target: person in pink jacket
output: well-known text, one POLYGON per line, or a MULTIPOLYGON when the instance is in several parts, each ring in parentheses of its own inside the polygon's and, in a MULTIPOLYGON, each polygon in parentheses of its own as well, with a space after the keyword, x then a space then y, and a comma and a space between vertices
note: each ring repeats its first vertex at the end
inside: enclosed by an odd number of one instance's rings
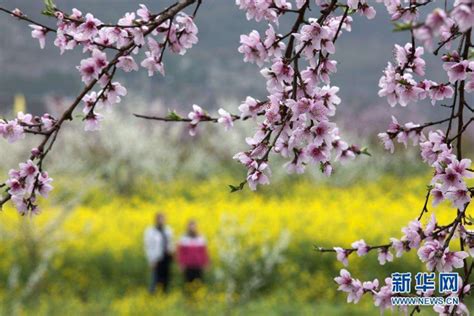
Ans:
POLYGON ((198 233, 196 220, 189 220, 187 227, 187 231, 178 242, 177 251, 177 260, 180 267, 184 274, 185 282, 189 283, 198 280, 202 281, 204 270, 209 263, 209 259, 206 240, 198 233))

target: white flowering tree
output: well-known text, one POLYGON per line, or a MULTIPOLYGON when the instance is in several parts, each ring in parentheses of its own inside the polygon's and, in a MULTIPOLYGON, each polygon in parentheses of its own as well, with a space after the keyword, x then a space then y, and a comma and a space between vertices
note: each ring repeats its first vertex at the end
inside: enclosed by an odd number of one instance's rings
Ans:
MULTIPOLYGON (((445 106, 451 110, 446 118, 428 123, 410 122, 402 125, 394 117, 387 131, 378 135, 386 149, 393 152, 395 142, 407 145, 409 141, 420 148, 422 160, 433 168, 433 178, 429 184, 424 205, 418 217, 404 228, 401 239, 390 238, 384 245, 369 245, 362 239, 345 248, 318 249, 323 252, 335 252, 338 260, 347 266, 350 255, 362 256, 371 251, 377 251, 380 265, 390 261, 413 249, 430 272, 459 271, 459 290, 443 296, 459 296, 460 304, 451 306, 435 305, 433 309, 441 315, 468 314, 465 298, 469 295, 472 280, 474 248, 474 232, 466 228, 473 223, 467 213, 474 187, 469 187, 464 180, 474 176, 470 160, 463 156, 463 135, 474 120, 471 93, 474 89, 474 68, 472 34, 474 23, 474 0, 377 0, 384 4, 398 30, 407 32, 408 44, 394 46, 394 60, 389 62, 379 82, 379 96, 386 98, 391 106, 407 106, 428 98, 435 110, 445 106), (433 214, 425 226, 421 224, 422 217, 428 213, 430 203, 434 206, 445 199, 453 204, 452 223, 439 226, 433 214), (425 50, 439 57, 439 64, 446 72, 446 82, 436 82, 425 77, 425 50), (450 251, 456 239, 459 243, 459 251, 450 251)), ((265 80, 268 96, 265 100, 257 100, 248 95, 239 108, 240 113, 232 114, 221 108, 214 117, 197 105, 192 105, 192 110, 185 118, 172 111, 167 117, 137 114, 138 118, 188 124, 191 136, 205 122, 221 124, 227 131, 238 120, 253 120, 256 130, 255 134, 247 138, 248 150, 233 157, 247 169, 247 177, 239 184, 231 187, 232 191, 242 190, 246 185, 253 190, 270 182, 270 158, 275 154, 288 160, 284 167, 290 173, 304 173, 306 168, 319 167, 325 175, 331 176, 334 161, 345 161, 369 152, 343 140, 336 125, 332 120, 341 101, 337 94, 340 88, 331 85, 331 75, 337 71, 337 61, 333 58, 338 38, 350 31, 354 18, 373 18, 376 12, 369 0, 236 0, 237 6, 246 13, 247 18, 268 25, 264 35, 255 30, 241 36, 239 50, 245 62, 256 64, 265 80), (294 21, 287 30, 279 26, 281 16, 290 16, 294 21)), ((197 13, 206 4, 199 0, 180 0, 159 12, 152 12, 144 5, 113 23, 103 22, 90 13, 83 13, 76 9, 66 12, 57 7, 52 0, 46 0, 44 13, 57 23, 53 28, 30 19, 21 9, 0 7, 0 11, 29 24, 42 49, 50 41, 63 53, 70 50, 81 50, 85 56, 76 67, 85 85, 72 103, 57 118, 47 113, 41 116, 19 113, 16 118, 0 120, 0 135, 11 143, 30 137, 38 137, 38 144, 17 170, 11 170, 6 181, 0 187, 4 190, 0 205, 11 201, 21 215, 38 213, 38 198, 47 196, 52 189, 52 180, 42 166, 64 125, 82 111, 85 132, 98 130, 104 117, 101 113, 105 109, 114 107, 127 93, 126 88, 114 79, 117 72, 134 72, 144 68, 151 77, 157 73, 164 76, 166 54, 185 54, 198 40, 197 13)), ((375 305, 382 309, 393 308, 391 298, 409 295, 393 292, 391 277, 382 284, 377 280, 362 283, 343 268, 340 276, 335 278, 340 290, 348 294, 348 302, 357 303, 363 295, 372 295, 375 305)), ((432 296, 434 291, 426 291, 418 295, 432 296)), ((419 306, 414 306, 413 313, 421 310, 419 306)))

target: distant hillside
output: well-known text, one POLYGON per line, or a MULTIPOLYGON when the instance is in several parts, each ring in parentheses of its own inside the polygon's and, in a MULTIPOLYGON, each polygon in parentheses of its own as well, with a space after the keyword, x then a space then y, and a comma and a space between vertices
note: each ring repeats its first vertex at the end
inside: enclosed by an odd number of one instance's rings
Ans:
MULTIPOLYGON (((239 11, 232 0, 205 0, 197 20, 200 42, 184 57, 166 56, 166 78, 148 78, 145 71, 126 77, 127 85, 131 91, 151 99, 158 98, 164 99, 171 106, 188 106, 192 102, 202 104, 209 108, 218 106, 219 100, 226 99, 243 100, 246 95, 265 96, 264 83, 255 65, 247 65, 242 62, 242 57, 237 51, 240 33, 249 33, 255 25, 246 23, 244 11, 239 11)), ((49 39, 48 49, 40 50, 37 41, 30 38, 30 31, 26 23, 17 22, 3 13, 0 17, 0 40, 2 44, 0 48, 0 107, 4 107, 11 103, 14 93, 19 92, 26 94, 29 104, 39 108, 45 95, 73 96, 80 88, 79 77, 73 66, 79 63, 80 54, 70 52, 61 57, 49 39)), ((404 34, 391 33, 391 27, 387 22, 387 16, 383 7, 379 7, 376 19, 371 21, 355 16, 352 34, 342 36, 337 46, 338 71, 333 83, 342 86, 340 95, 351 110, 365 108, 367 105, 381 102, 376 93, 376 86, 382 70, 391 56, 392 44, 395 40, 402 44, 406 38, 404 34)), ((170 1, 145 0, 137 1, 115 0, 55 0, 59 7, 69 9, 76 7, 85 12, 89 10, 104 21, 115 20, 126 11, 136 10, 138 3, 144 3, 150 8, 157 10, 170 1)), ((42 0, 7 0, 5 6, 12 8, 19 7, 29 16, 51 24, 53 21, 41 16, 42 0)))

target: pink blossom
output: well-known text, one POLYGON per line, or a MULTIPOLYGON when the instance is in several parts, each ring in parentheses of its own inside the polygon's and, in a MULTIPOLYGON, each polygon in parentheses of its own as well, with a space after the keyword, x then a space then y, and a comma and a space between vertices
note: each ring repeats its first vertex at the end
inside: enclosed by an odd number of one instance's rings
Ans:
POLYGON ((393 261, 393 257, 392 253, 387 249, 389 248, 380 248, 378 251, 378 260, 381 265, 383 265, 387 262, 391 262, 393 261))
POLYGON ((88 13, 87 13, 85 17, 85 21, 79 26, 78 30, 79 34, 78 33, 77 40, 79 41, 83 41, 91 38, 96 35, 98 31, 98 27, 102 24, 100 20, 96 19, 92 14, 88 13))
POLYGON ((340 276, 334 278, 334 280, 339 286, 338 290, 341 291, 346 292, 350 292, 352 289, 353 278, 351 276, 350 272, 345 269, 341 269, 340 272, 340 276))
POLYGON ((330 162, 326 162, 321 165, 321 169, 324 175, 328 177, 332 174, 333 169, 331 164, 330 162))
POLYGON ((357 249, 357 252, 358 256, 363 256, 367 254, 370 248, 369 247, 362 238, 361 240, 351 243, 352 248, 357 249))
POLYGON ((460 2, 456 5, 451 13, 451 16, 458 26, 460 31, 463 32, 467 31, 468 29, 473 27, 474 25, 474 12, 472 8, 472 4, 468 1, 464 1, 464 3, 460 2))
POLYGON ((159 72, 164 76, 164 67, 162 63, 152 52, 149 51, 145 52, 146 57, 148 57, 141 62, 141 66, 147 69, 148 71, 148 75, 152 77, 154 73, 158 71, 159 72))
POLYGON ((464 264, 463 260, 469 256, 467 252, 463 251, 451 252, 447 251, 445 255, 444 260, 444 264, 441 270, 440 268, 439 271, 448 271, 448 272, 453 270, 453 268, 461 268, 465 265, 464 264))
POLYGON ((31 154, 33 158, 38 158, 42 153, 37 147, 33 148, 32 147, 31 154))
POLYGON ((52 191, 53 187, 50 183, 54 180, 53 179, 49 177, 48 173, 47 172, 43 172, 39 175, 38 180, 37 190, 40 195, 44 197, 48 197, 49 192, 52 191))
POLYGON ((304 153, 300 153, 302 154, 295 154, 295 158, 291 161, 285 163, 284 167, 286 168, 287 172, 291 174, 293 173, 300 174, 304 173, 305 169, 305 162, 306 158, 304 153))
POLYGON ((425 243, 418 251, 418 255, 421 261, 426 263, 428 271, 434 271, 435 269, 438 271, 447 272, 452 271, 453 268, 459 268, 463 267, 463 260, 469 255, 463 251, 454 252, 450 252, 448 247, 445 247, 444 244, 437 240, 430 240, 425 243))
POLYGON ((435 187, 432 189, 430 193, 433 198, 432 203, 433 206, 435 206, 442 202, 445 198, 445 195, 443 190, 441 190, 441 184, 435 184, 435 187))
POLYGON ((456 188, 452 190, 451 189, 446 192, 445 195, 447 199, 451 200, 454 206, 459 209, 463 209, 466 203, 470 202, 471 198, 469 192, 465 186, 461 188, 456 188))
POLYGON ((390 238, 392 246, 395 251, 396 255, 396 257, 401 257, 406 249, 405 245, 404 247, 404 242, 394 238, 390 238))
POLYGON ((17 119, 6 122, 4 122, 0 121, 0 135, 6 139, 9 143, 13 143, 25 137, 23 128, 19 123, 17 119))
POLYGON ((134 25, 134 22, 136 18, 136 16, 134 12, 127 12, 123 17, 119 19, 117 24, 121 26, 130 26, 134 25))
POLYGON ((46 113, 40 118, 43 129, 48 130, 49 130, 54 127, 55 121, 55 120, 50 114, 46 113))
POLYGON ((410 248, 418 248, 420 244, 421 240, 421 236, 420 234, 422 231, 421 225, 420 221, 416 220, 414 220, 409 223, 407 227, 402 228, 402 232, 405 234, 402 238, 402 241, 407 241, 410 248))
POLYGON ((9 178, 5 183, 9 188, 8 193, 13 196, 22 196, 24 195, 26 191, 25 186, 19 179, 15 178, 9 178))
POLYGON ((342 262, 344 266, 348 266, 348 252, 342 248, 338 247, 334 247, 334 249, 336 252, 337 257, 336 255, 338 261, 342 262))
POLYGON ((448 18, 445 11, 439 8, 437 8, 433 10, 433 12, 428 15, 426 19, 426 25, 431 29, 436 32, 444 25, 447 23, 448 18))
POLYGON ((208 117, 201 107, 195 104, 191 107, 193 107, 193 111, 188 114, 188 118, 191 120, 191 124, 196 125, 203 119, 208 117))
MULTIPOLYGON (((468 73, 466 78, 465 89, 467 92, 471 92, 474 91, 474 72, 469 72, 471 73, 468 73)), ((474 67, 472 67, 473 69, 474 71, 474 67)))
POLYGON ((12 201, 15 206, 15 207, 20 215, 25 215, 28 211, 28 206, 23 196, 19 195, 12 195, 12 201))
POLYGON ((468 60, 464 60, 457 63, 453 63, 449 62, 444 64, 443 67, 447 72, 449 79, 450 82, 453 83, 460 80, 465 80, 467 76, 467 71, 469 63, 469 61, 468 60))
POLYGON ((34 179, 38 173, 39 172, 38 168, 34 163, 32 160, 29 160, 25 163, 20 163, 20 171, 19 169, 20 176, 29 179, 34 179))
POLYGON ((96 49, 92 51, 92 57, 91 57, 99 70, 101 70, 107 66, 108 64, 106 53, 100 50, 96 49))
POLYGON ((266 37, 264 41, 264 46, 267 51, 268 57, 278 57, 278 58, 282 56, 282 52, 285 48, 285 45, 283 41, 278 41, 277 35, 272 25, 270 23, 265 33, 266 37))
POLYGON ((121 69, 126 72, 137 71, 139 70, 138 66, 132 56, 123 56, 119 58, 117 64, 116 63, 117 68, 121 69))
POLYGON ((120 84, 119 82, 112 82, 106 89, 106 91, 104 99, 101 104, 104 104, 106 108, 110 108, 111 105, 116 104, 121 102, 121 97, 126 96, 127 94, 127 89, 120 84))
POLYGON ((396 90, 396 92, 398 96, 398 103, 402 106, 406 106, 411 103, 415 103, 419 98, 420 94, 423 93, 424 90, 416 86, 414 82, 410 80, 406 83, 397 85, 396 90))
POLYGON ((233 126, 233 119, 231 115, 228 112, 221 108, 221 109, 218 110, 218 112, 220 116, 218 120, 218 122, 224 125, 226 131, 232 128, 233 126))
POLYGON ((313 143, 312 143, 307 146, 305 150, 305 154, 312 162, 317 163, 324 162, 328 160, 329 156, 328 148, 327 147, 320 144, 320 145, 313 143))
POLYGON ((12 16, 20 17, 24 16, 24 13, 18 8, 14 8, 16 9, 12 10, 12 16))
POLYGON ((373 281, 367 281, 362 283, 364 291, 374 292, 375 291, 378 289, 379 283, 378 279, 374 279, 373 281))
POLYGON ((257 185, 265 185, 269 184, 269 180, 268 176, 271 174, 270 171, 268 164, 267 164, 263 162, 257 166, 252 168, 249 172, 247 179, 249 187, 252 190, 256 190, 257 185))
POLYGON ((352 284, 352 290, 348 293, 347 302, 357 304, 363 296, 364 292, 363 286, 359 280, 354 280, 352 284))
POLYGON ((456 172, 453 168, 449 167, 447 167, 444 171, 444 173, 439 174, 434 177, 432 181, 436 181, 438 180, 441 182, 445 189, 447 189, 451 187, 462 187, 463 183, 461 175, 456 172))
POLYGON ((240 40, 241 46, 237 49, 240 53, 244 54, 244 62, 256 63, 258 66, 262 66, 267 57, 267 53, 265 47, 260 38, 260 34, 254 30, 248 35, 241 35, 240 40))
POLYGON ((386 133, 380 133, 379 132, 378 137, 384 146, 384 148, 392 153, 394 153, 395 148, 391 137, 386 133))
POLYGON ((104 118, 101 114, 97 113, 93 113, 91 112, 86 116, 85 121, 84 130, 87 131, 96 131, 100 130, 100 123, 104 118))
POLYGON ((93 108, 97 101, 97 93, 93 91, 93 92, 90 93, 85 95, 82 100, 84 103, 84 107, 83 112, 84 114, 88 114, 93 108))
POLYGON ((150 21, 151 17, 151 13, 145 5, 141 4, 139 5, 140 9, 137 10, 137 14, 142 20, 146 22, 150 21))
POLYGON ((337 61, 328 59, 325 59, 321 64, 319 68, 319 75, 322 81, 327 84, 330 83, 330 79, 329 75, 337 72, 337 61))
POLYGON ((440 101, 445 99, 446 98, 451 98, 454 94, 454 89, 449 85, 438 85, 430 88, 429 93, 431 99, 432 99, 431 103, 434 105, 436 101, 440 101))
POLYGON ((364 289, 362 284, 359 280, 353 279, 348 271, 344 269, 341 269, 339 277, 334 278, 335 282, 340 285, 339 286, 338 290, 348 293, 347 303, 353 302, 354 304, 359 302, 360 299, 364 293, 364 289))
POLYGON ((439 316, 461 315, 469 315, 469 311, 464 303, 461 302, 457 305, 435 305, 433 306, 433 310, 438 313, 439 316))
POLYGON ((241 113, 242 117, 256 117, 261 107, 261 103, 253 98, 249 96, 244 100, 246 101, 239 106, 239 110, 241 113))
POLYGON ((182 12, 180 12, 177 17, 176 20, 179 24, 180 37, 177 37, 176 40, 171 43, 173 51, 178 53, 183 56, 189 48, 198 43, 198 39, 197 35, 198 33, 198 29, 194 22, 192 17, 182 12))
POLYGON ((40 48, 44 50, 45 44, 47 29, 44 28, 44 27, 32 24, 28 25, 33 29, 32 34, 31 32, 32 37, 37 39, 39 40, 40 48))
POLYGON ((474 176, 474 172, 473 172, 469 170, 471 166, 471 160, 465 158, 460 161, 456 160, 458 159, 453 160, 449 166, 449 167, 453 169, 454 172, 458 173, 461 177, 468 178, 473 178, 474 176))
POLYGON ((332 132, 333 132, 336 127, 335 123, 331 123, 326 121, 321 121, 314 126, 310 129, 314 136, 313 143, 317 145, 321 145, 324 143, 331 143, 333 136, 332 132))
POLYGON ((91 58, 86 58, 88 59, 83 59, 80 64, 81 65, 77 67, 80 72, 82 77, 82 81, 87 84, 89 84, 92 80, 100 78, 99 77, 99 75, 101 71, 99 67, 97 65, 95 60, 91 58))
POLYGON ((337 154, 336 160, 341 162, 343 164, 355 158, 355 154, 353 150, 350 148, 343 150, 338 156, 337 154))
POLYGON ((393 295, 392 291, 391 290, 392 286, 392 282, 391 278, 386 278, 385 281, 385 285, 381 288, 379 292, 374 293, 374 305, 380 307, 381 311, 382 311, 388 308, 392 308, 391 299, 393 295))
POLYGON ((291 99, 287 100, 286 105, 292 110, 294 119, 296 120, 301 115, 306 113, 310 111, 313 105, 313 104, 312 100, 305 98, 301 98, 297 100, 295 100, 291 99))
POLYGON ((376 13, 374 7, 370 6, 365 3, 364 3, 359 6, 358 12, 363 15, 369 19, 373 19, 375 17, 376 13))
POLYGON ((280 91, 283 87, 285 83, 291 82, 294 72, 293 68, 287 64, 280 59, 276 59, 270 69, 266 68, 261 71, 261 73, 267 80, 267 88, 269 92, 280 91))
POLYGON ((437 226, 437 222, 436 219, 435 214, 432 214, 423 232, 425 236, 425 237, 430 238, 437 226))

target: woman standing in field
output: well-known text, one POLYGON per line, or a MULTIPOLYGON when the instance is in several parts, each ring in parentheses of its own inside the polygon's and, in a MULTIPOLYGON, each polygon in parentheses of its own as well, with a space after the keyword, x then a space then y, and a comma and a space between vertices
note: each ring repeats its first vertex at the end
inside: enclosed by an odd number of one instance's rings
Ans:
POLYGON ((153 294, 156 290, 157 286, 160 286, 163 292, 168 292, 171 275, 171 269, 173 246, 173 242, 172 240, 173 236, 171 228, 166 223, 166 219, 164 213, 157 213, 155 216, 155 225, 148 227, 145 232, 144 237, 144 243, 145 253, 151 269, 152 269, 152 278, 149 290, 153 294))
POLYGON ((179 266, 184 273, 184 278, 186 283, 190 283, 196 280, 202 281, 204 269, 209 263, 209 259, 206 242, 205 238, 198 233, 196 220, 191 220, 188 222, 186 234, 182 236, 178 244, 177 257, 179 266))

